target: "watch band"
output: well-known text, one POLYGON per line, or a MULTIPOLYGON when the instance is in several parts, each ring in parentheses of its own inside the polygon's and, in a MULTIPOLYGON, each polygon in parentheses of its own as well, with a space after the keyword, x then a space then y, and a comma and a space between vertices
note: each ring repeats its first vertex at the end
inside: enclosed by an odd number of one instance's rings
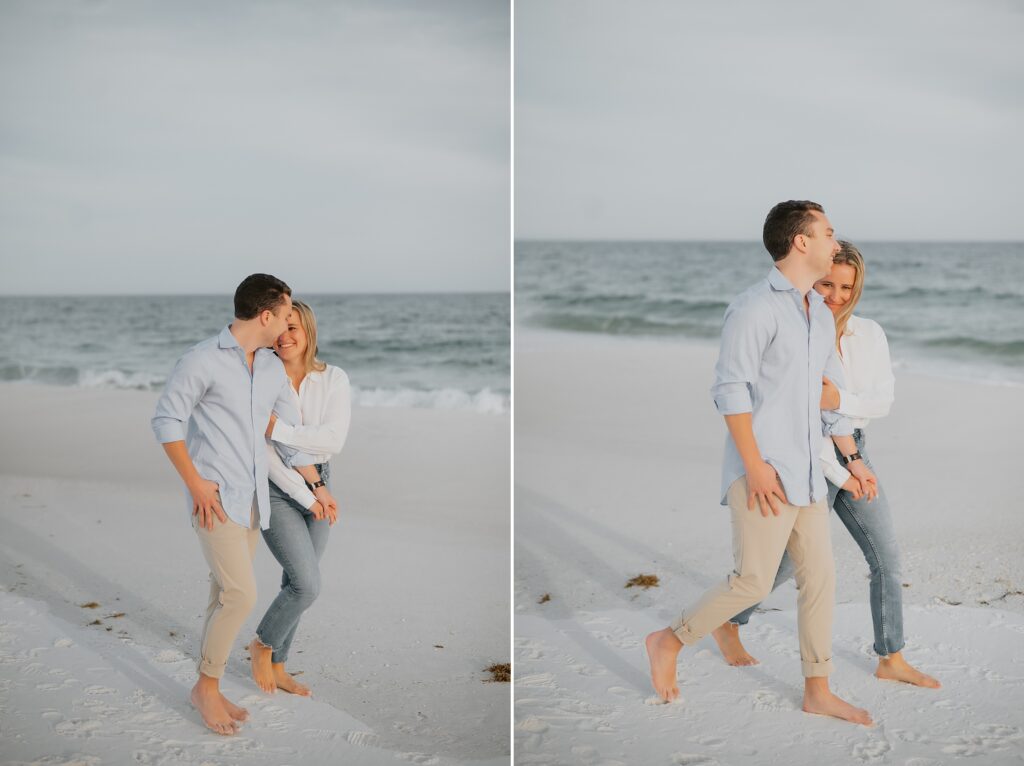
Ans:
POLYGON ((842 456, 841 460, 844 466, 849 464, 857 460, 862 460, 862 457, 859 451, 847 456, 842 456))
POLYGON ((311 484, 307 482, 306 483, 307 488, 311 491, 315 491, 318 488, 325 486, 326 482, 322 479, 321 479, 311 484))

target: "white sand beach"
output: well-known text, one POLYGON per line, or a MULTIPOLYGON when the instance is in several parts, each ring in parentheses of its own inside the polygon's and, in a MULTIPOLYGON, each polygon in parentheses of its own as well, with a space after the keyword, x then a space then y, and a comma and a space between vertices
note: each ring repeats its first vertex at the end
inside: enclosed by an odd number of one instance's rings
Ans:
POLYGON ((871 425, 867 439, 872 460, 889 497, 902 550, 907 659, 944 683, 938 691, 875 680, 866 562, 833 513, 832 535, 837 571, 833 690, 871 712, 877 724, 871 729, 799 712, 802 692, 796 631, 795 588, 787 583, 768 599, 743 633, 748 650, 762 662, 754 668, 731 668, 722 661, 711 636, 679 655, 680 703, 655 705, 642 645, 645 634, 666 625, 685 605, 733 567, 728 511, 717 504, 725 428, 708 395, 717 348, 713 345, 517 331, 515 381, 515 761, 520 764, 753 764, 887 763, 926 766, 969 760, 987 764, 1024 764, 1024 517, 1017 510, 1015 433, 1024 419, 1023 388, 943 380, 897 368, 896 402, 890 416, 871 425), (645 590, 624 586, 640 573, 658 575, 660 586, 645 590))
POLYGON ((223 685, 226 695, 248 706, 252 717, 237 737, 224 738, 207 731, 188 702, 208 575, 186 513, 180 482, 149 429, 156 393, 2 384, 0 388, 0 627, 0 759, 3 763, 492 764, 508 763, 510 691, 508 683, 489 683, 486 666, 509 661, 509 416, 450 410, 356 408, 346 449, 333 463, 332 483, 342 511, 322 562, 323 584, 319 600, 304 617, 288 667, 315 691, 312 699, 262 694, 250 679, 244 646, 278 587, 279 567, 262 543, 255 559, 260 601, 239 637, 223 685))

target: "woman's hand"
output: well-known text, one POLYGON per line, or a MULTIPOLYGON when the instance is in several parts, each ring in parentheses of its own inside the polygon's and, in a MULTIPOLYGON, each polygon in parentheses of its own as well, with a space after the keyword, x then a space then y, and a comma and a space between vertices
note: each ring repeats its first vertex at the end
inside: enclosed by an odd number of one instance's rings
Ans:
POLYGON ((820 405, 820 409, 825 410, 836 410, 840 405, 840 395, 839 390, 827 377, 823 377, 822 382, 822 392, 820 405))
POLYGON ((265 433, 266 438, 271 438, 277 419, 276 413, 272 412, 270 418, 268 426, 265 433))
POLYGON ((325 512, 324 507, 318 499, 307 509, 317 521, 324 519, 325 512))
POLYGON ((317 499, 323 510, 323 514, 316 519, 320 520, 326 517, 332 526, 337 520, 338 507, 336 501, 326 487, 318 487, 315 493, 317 499))
POLYGON ((854 500, 859 500, 864 494, 860 480, 851 475, 843 485, 841 488, 851 494, 854 500))
POLYGON ((846 466, 848 471, 861 482, 861 487, 868 502, 874 501, 878 494, 878 490, 877 479, 873 473, 865 464, 863 460, 856 460, 846 466))

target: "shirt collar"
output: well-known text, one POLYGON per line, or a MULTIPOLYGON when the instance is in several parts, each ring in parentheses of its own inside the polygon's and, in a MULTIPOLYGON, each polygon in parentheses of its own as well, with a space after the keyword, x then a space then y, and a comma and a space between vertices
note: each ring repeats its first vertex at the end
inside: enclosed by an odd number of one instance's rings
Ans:
MULTIPOLYGON (((797 289, 777 267, 773 267, 768 276, 768 281, 772 288, 779 291, 791 291, 801 298, 802 296, 797 289)), ((823 303, 824 299, 817 291, 812 288, 808 293, 808 298, 811 305, 823 303)))
POLYGON ((240 345, 230 331, 230 323, 222 330, 218 337, 218 343, 219 347, 224 349, 236 347, 240 349, 240 345))

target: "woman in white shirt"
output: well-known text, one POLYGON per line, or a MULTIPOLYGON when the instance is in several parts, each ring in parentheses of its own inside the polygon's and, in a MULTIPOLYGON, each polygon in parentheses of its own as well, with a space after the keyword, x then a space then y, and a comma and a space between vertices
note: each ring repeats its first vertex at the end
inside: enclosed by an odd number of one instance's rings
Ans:
POLYGON ((340 452, 347 436, 351 412, 349 379, 344 371, 317 359, 317 330, 315 317, 308 304, 295 300, 286 331, 277 339, 274 348, 284 365, 292 385, 293 399, 301 414, 301 425, 289 426, 272 416, 266 435, 276 441, 300 450, 314 466, 320 479, 309 485, 295 469, 285 466, 276 450, 268 443, 271 510, 270 527, 262 532, 268 547, 283 569, 281 589, 263 617, 250 646, 254 681, 267 693, 278 689, 306 696, 310 694, 309 688, 295 680, 284 668, 301 616, 317 597, 320 587, 319 560, 325 548, 330 528, 337 520, 337 504, 328 488, 330 456, 340 452))
MULTIPOLYGON (((828 483, 829 503, 861 549, 869 566, 870 576, 869 596, 874 632, 874 650, 880 657, 876 677, 932 688, 941 686, 937 680, 913 668, 901 655, 904 646, 900 560, 889 504, 880 485, 864 485, 839 463, 840 454, 828 440, 821 454, 822 466, 828 483)), ((877 323, 852 313, 862 293, 865 273, 863 257, 851 243, 840 241, 840 251, 829 274, 814 285, 834 315, 837 333, 837 348, 846 379, 842 389, 825 379, 821 404, 823 410, 836 410, 851 419, 858 451, 865 463, 874 471, 866 451, 865 430, 871 420, 888 414, 894 398, 894 381, 885 333, 877 323)), ((746 652, 738 638, 739 626, 746 624, 757 604, 715 630, 715 637, 727 661, 734 665, 750 665, 758 662, 746 652)), ((794 567, 787 553, 781 562, 773 589, 792 576, 794 567)))

